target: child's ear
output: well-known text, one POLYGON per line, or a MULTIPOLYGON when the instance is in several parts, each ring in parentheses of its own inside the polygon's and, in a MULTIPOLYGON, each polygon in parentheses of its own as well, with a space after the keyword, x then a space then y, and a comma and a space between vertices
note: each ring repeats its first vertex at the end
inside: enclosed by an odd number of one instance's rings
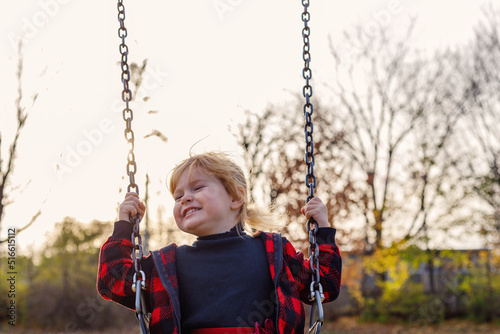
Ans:
POLYGON ((239 195, 238 197, 234 197, 232 198, 231 209, 238 209, 243 205, 245 198, 245 192, 243 188, 244 187, 238 187, 239 195))

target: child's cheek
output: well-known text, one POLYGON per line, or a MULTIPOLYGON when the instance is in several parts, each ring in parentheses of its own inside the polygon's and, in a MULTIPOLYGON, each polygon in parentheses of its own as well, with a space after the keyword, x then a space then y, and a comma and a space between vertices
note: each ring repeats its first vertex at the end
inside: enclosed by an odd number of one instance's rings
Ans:
POLYGON ((174 206, 173 211, 174 218, 176 218, 180 216, 180 203, 176 202, 174 206))

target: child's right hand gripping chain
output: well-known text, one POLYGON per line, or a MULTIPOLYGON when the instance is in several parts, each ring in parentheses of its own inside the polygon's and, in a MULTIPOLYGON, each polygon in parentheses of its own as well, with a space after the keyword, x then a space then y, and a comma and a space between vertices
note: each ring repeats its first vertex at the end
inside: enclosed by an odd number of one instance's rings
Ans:
POLYGON ((328 220, 328 214, 326 205, 317 197, 313 197, 301 210, 302 214, 308 219, 313 218, 317 223, 319 227, 330 227, 328 220))
POLYGON ((129 221, 131 217, 135 217, 138 213, 142 219, 146 208, 144 204, 140 200, 138 195, 134 192, 128 192, 125 196, 124 201, 120 205, 119 210, 119 214, 118 216, 119 220, 129 221))

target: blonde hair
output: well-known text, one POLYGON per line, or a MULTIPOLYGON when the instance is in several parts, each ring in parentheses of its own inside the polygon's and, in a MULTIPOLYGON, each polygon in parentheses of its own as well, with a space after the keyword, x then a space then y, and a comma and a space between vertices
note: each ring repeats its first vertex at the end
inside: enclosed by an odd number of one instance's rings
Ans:
POLYGON ((168 185, 169 192, 173 195, 177 186, 179 178, 186 171, 191 174, 193 170, 200 171, 218 179, 223 185, 230 196, 239 200, 243 200, 238 217, 238 222, 243 228, 246 224, 253 230, 252 232, 275 229, 279 226, 276 222, 271 213, 252 207, 249 202, 247 193, 248 189, 247 181, 243 170, 235 163, 231 160, 227 154, 218 152, 210 152, 200 154, 192 155, 174 167, 172 171, 168 185))

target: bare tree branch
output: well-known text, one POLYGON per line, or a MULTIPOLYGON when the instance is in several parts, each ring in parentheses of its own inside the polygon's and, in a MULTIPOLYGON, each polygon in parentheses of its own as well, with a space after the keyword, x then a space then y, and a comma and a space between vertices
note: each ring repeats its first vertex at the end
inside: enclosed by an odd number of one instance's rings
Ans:
MULTIPOLYGON (((22 47, 22 43, 20 39, 18 47, 18 58, 16 74, 17 82, 17 96, 15 100, 16 116, 16 130, 14 136, 10 145, 4 170, 4 160, 1 155, 1 150, 0 151, 0 230, 1 230, 5 209, 13 200, 9 199, 9 194, 10 193, 17 188, 9 183, 15 168, 15 162, 18 152, 18 144, 29 115, 22 103, 23 99, 23 88, 22 81, 24 69, 24 63, 22 47)), ((33 216, 28 224, 18 229, 17 232, 18 233, 23 231, 34 223, 41 213, 41 209, 39 209, 37 213, 33 216)), ((32 99, 31 107, 33 107, 39 94, 35 94, 32 99)), ((0 150, 1 148, 2 140, 2 136, 0 132, 0 150)))

